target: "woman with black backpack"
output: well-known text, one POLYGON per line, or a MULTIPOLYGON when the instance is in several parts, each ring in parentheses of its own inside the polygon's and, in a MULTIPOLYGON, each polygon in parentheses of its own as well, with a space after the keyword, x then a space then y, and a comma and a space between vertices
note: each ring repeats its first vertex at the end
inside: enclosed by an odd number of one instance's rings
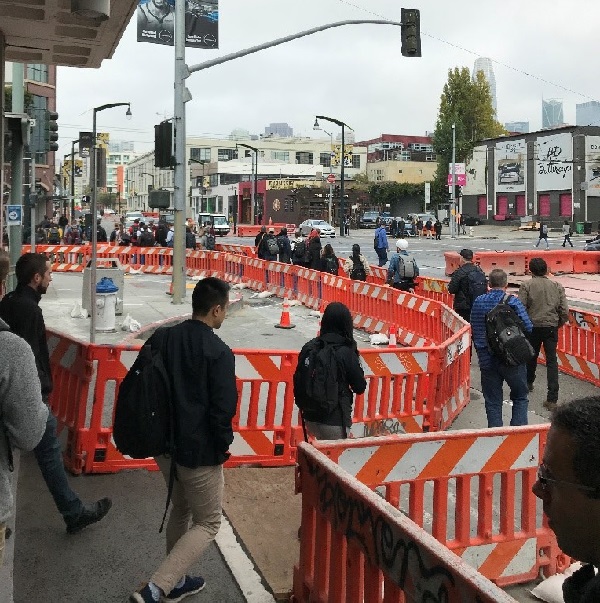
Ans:
POLYGON ((353 244, 352 249, 352 256, 345 261, 343 268, 350 278, 354 280, 366 281, 368 276, 371 272, 367 259, 360 253, 360 246, 357 244, 353 244))
POLYGON ((323 249, 321 258, 320 263, 320 271, 329 273, 337 276, 339 268, 339 263, 338 259, 334 253, 332 245, 328 243, 323 249))
POLYGON ((320 335, 304 345, 300 353, 293 381, 295 402, 301 411, 304 427, 311 436, 318 439, 346 439, 348 430, 352 424, 353 395, 363 393, 367 387, 356 342, 353 335, 353 322, 349 309, 341 302, 333 302, 327 306, 321 320, 320 335), (331 392, 337 392, 337 396, 331 396, 331 392))

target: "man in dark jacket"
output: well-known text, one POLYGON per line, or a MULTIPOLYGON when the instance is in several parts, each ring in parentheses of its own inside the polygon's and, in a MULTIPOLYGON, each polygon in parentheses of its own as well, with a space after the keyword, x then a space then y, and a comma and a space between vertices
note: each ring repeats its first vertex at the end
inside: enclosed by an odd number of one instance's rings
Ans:
MULTIPOLYGON (((228 305, 229 285, 217 278, 209 277, 197 283, 192 296, 192 318, 167 330, 164 356, 166 368, 172 379, 176 421, 176 479, 173 489, 173 506, 167 528, 167 556, 145 586, 131 595, 131 600, 140 603, 150 603, 164 599, 176 601, 200 591, 206 584, 201 576, 192 577, 185 573, 215 538, 221 522, 223 487, 223 464, 229 456, 228 450, 233 440, 232 422, 237 408, 237 396, 234 355, 231 350, 212 330, 220 327, 226 315, 228 305)), ((156 460, 168 484, 171 464, 169 458, 161 455, 156 460)))
POLYGON ((106 231, 101 224, 101 222, 99 218, 97 221, 97 242, 100 243, 104 243, 108 242, 108 239, 106 231))
POLYGON ((262 225, 259 232, 255 238, 255 245, 257 257, 261 259, 266 259, 263 256, 263 250, 262 243, 267 233, 266 226, 262 225))
POLYGON ((479 271, 485 280, 485 275, 479 267, 473 263, 473 250, 464 248, 459 252, 461 265, 452 275, 448 287, 448 292, 454 295, 453 307, 456 313, 460 315, 465 321, 470 322, 471 311, 474 299, 471 293, 470 281, 474 278, 469 276, 472 272, 479 271))
POLYGON ((278 247, 274 229, 273 227, 270 227, 267 233, 263 235, 263 236, 259 244, 259 251, 258 256, 262 259, 269 261, 277 261, 278 253, 279 248, 278 247), (270 243, 271 240, 274 243, 270 243))
MULTIPOLYGON (((26 253, 21 256, 17 262, 15 270, 18 284, 16 290, 6 295, 0 303, 0 316, 10 327, 12 332, 23 338, 30 346, 34 354, 41 387, 42 398, 46 404, 53 387, 48 346, 47 347, 45 324, 39 302, 52 280, 50 264, 43 254, 26 253)), ((57 422, 55 416, 49 411, 44 435, 34 450, 35 457, 44 479, 58 509, 65 521, 68 534, 77 533, 87 526, 100 520, 107 514, 112 504, 110 498, 104 498, 94 503, 84 504, 70 486, 67 478, 62 459, 61 445, 57 437, 57 422)))
POLYGON ((277 241, 279 248, 279 262, 288 264, 291 263, 291 259, 292 253, 291 244, 288 237, 287 228, 283 227, 277 237, 277 241))

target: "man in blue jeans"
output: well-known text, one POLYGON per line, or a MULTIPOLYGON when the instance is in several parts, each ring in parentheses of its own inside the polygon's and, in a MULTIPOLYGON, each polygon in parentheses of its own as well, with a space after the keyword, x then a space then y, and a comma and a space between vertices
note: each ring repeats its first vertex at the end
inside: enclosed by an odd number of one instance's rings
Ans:
MULTIPOLYGON (((476 298, 472 306, 471 319, 473 342, 478 356, 481 373, 482 392, 484 397, 486 413, 488 421, 488 427, 503 427, 502 409, 503 401, 503 383, 506 382, 510 389, 510 398, 512 402, 512 413, 510 426, 527 425, 528 397, 527 368, 525 363, 515 366, 506 365, 490 353, 486 332, 486 316, 504 297, 508 282, 507 274, 502 269, 493 269, 489 275, 490 292, 476 298)), ((516 296, 510 296, 508 302, 523 322, 528 334, 532 329, 532 323, 523 305, 516 296)))
MULTIPOLYGON (((17 261, 15 271, 18 285, 15 290, 4 297, 0 303, 0 316, 10 327, 11 331, 24 339, 30 346, 34 355, 41 388, 42 400, 47 403, 53 385, 43 312, 38 305, 41 297, 46 291, 52 279, 50 263, 43 254, 25 253, 17 261)), ((94 503, 84 504, 75 492, 70 487, 63 463, 60 443, 57 437, 57 421, 53 414, 49 411, 45 431, 40 442, 34 449, 34 454, 43 477, 58 509, 66 524, 67 533, 74 534, 91 524, 101 520, 108 512, 112 504, 110 498, 104 498, 94 503)))
POLYGON ((388 261, 388 256, 389 246, 385 227, 382 221, 378 221, 378 226, 375 231, 374 238, 374 248, 377 254, 378 258, 378 266, 381 267, 385 265, 388 261))

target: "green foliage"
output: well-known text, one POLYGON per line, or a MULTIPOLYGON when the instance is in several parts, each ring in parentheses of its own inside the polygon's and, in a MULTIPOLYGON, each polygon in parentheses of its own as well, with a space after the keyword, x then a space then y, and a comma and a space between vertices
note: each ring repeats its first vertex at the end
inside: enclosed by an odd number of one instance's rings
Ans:
POLYGON ((437 171, 432 186, 432 201, 441 202, 447 198, 447 183, 448 165, 452 160, 452 123, 456 128, 456 163, 466 163, 472 155, 473 149, 480 140, 501 136, 507 132, 497 120, 493 108, 489 86, 482 72, 478 71, 472 80, 468 67, 449 69, 448 78, 441 96, 438 117, 433 137, 433 143, 438 161, 437 171))
POLYGON ((403 183, 395 182, 384 182, 369 185, 368 190, 372 204, 383 207, 388 203, 391 207, 397 201, 403 198, 416 198, 414 197, 424 198, 424 184, 403 183))

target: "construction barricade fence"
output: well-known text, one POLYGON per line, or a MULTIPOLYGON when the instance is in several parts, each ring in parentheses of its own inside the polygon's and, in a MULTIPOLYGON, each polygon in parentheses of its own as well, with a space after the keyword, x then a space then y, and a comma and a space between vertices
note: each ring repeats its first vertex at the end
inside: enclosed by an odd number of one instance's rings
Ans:
MULTIPOLYGON (((515 603, 512 598, 396 508, 355 478, 356 472, 352 466, 350 472, 318 449, 301 442, 298 451, 297 488, 302 497, 302 518, 299 562, 294 571, 292 600, 296 602, 333 603, 396 603, 434 601, 450 603, 515 603)), ((378 450, 388 442, 389 438, 367 440, 373 450, 378 450)), ((377 476, 378 484, 386 475, 377 476)))

